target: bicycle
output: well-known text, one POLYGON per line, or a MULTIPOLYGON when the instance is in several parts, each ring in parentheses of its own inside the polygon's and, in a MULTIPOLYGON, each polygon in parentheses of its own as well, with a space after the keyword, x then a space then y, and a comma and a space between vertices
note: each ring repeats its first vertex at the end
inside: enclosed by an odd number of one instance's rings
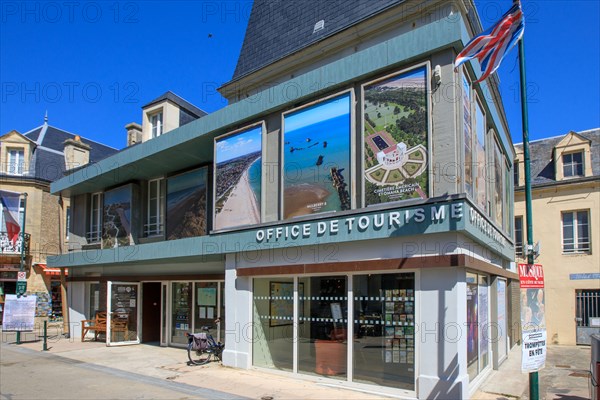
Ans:
POLYGON ((204 365, 210 362, 211 358, 217 359, 218 361, 222 361, 222 353, 224 349, 224 344, 220 342, 216 342, 212 335, 209 332, 212 327, 204 326, 200 328, 203 332, 198 334, 186 333, 188 340, 187 352, 189 361, 187 365, 204 365))

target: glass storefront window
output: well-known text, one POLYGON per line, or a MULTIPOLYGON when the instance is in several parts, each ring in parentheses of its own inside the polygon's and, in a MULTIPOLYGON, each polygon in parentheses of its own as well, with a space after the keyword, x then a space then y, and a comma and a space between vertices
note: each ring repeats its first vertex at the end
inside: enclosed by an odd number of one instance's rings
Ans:
POLYGON ((93 319, 97 312, 101 310, 100 299, 100 283, 89 283, 89 310, 88 318, 93 319))
POLYGON ((172 282, 172 330, 171 343, 176 344, 187 344, 186 332, 190 332, 192 328, 191 324, 192 298, 192 284, 187 282, 172 282))
POLYGON ((293 309, 294 283, 292 278, 258 278, 253 280, 253 365, 289 371, 293 371, 293 309))
POLYGON ((341 378, 345 377, 347 373, 347 285, 345 276, 299 278, 298 286, 299 305, 298 344, 298 371, 304 373, 323 375, 341 378))
POLYGON ((402 388, 414 391, 415 373, 415 342, 414 323, 415 305, 413 272, 403 274, 380 274, 353 276, 354 313, 353 380, 357 382, 402 388))
POLYGON ((215 329, 216 327, 215 321, 218 317, 218 282, 199 282, 195 284, 195 294, 196 296, 194 318, 195 323, 194 327, 195 331, 200 332, 202 326, 207 326, 211 327, 211 334, 216 337, 217 333, 215 329))
POLYGON ((488 277, 479 275, 479 283, 478 294, 479 298, 478 303, 478 308, 479 336, 480 372, 488 366, 489 360, 488 353, 489 355, 489 342, 488 344, 489 337, 488 330, 489 326, 488 313, 489 298, 488 291, 488 277))
POLYGON ((487 276, 471 273, 467 273, 466 279, 467 283, 467 324, 468 328, 467 345, 467 359, 468 363, 467 368, 469 377, 472 381, 482 371, 489 366, 489 293, 489 285, 487 276))
POLYGON ((467 273, 467 326, 468 330, 467 341, 467 367, 469 378, 472 380, 478 373, 478 338, 479 334, 478 325, 478 293, 477 275, 475 274, 467 273))

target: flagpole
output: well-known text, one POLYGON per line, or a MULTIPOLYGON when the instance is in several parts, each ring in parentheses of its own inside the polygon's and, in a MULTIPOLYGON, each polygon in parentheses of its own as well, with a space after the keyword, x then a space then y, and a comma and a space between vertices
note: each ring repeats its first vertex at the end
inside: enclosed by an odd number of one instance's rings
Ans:
MULTIPOLYGON (((528 113, 527 90, 525 67, 524 36, 519 41, 518 45, 519 51, 520 83, 522 118, 523 140, 525 185, 526 207, 527 237, 527 263, 530 265, 534 263, 533 242, 533 226, 532 203, 530 168, 529 135, 528 113)), ((539 400, 538 371, 529 373, 529 400, 539 400)))

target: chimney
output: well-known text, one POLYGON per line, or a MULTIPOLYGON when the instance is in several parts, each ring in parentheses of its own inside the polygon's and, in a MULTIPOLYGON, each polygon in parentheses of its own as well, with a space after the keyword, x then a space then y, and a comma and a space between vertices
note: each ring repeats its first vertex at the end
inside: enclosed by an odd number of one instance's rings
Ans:
POLYGON ((90 157, 90 146, 82 142, 80 136, 76 135, 73 139, 69 139, 64 142, 64 155, 65 159, 66 169, 67 170, 80 167, 89 163, 90 157))
POLYGON ((142 126, 137 123, 133 122, 126 125, 125 128, 127 131, 127 147, 129 147, 135 144, 143 142, 142 141, 142 126))

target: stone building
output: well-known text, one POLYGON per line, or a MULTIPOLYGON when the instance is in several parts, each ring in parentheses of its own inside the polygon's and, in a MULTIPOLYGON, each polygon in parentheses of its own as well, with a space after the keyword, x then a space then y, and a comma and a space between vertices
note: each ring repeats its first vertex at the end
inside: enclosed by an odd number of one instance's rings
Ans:
MULTIPOLYGON (((26 238, 25 261, 25 270, 27 274, 27 293, 38 295, 36 317, 54 320, 63 318, 60 270, 47 267, 46 256, 64 253, 69 247, 69 235, 67 227, 69 223, 70 213, 69 199, 50 193, 50 183, 64 176, 65 171, 98 161, 117 152, 117 150, 49 125, 46 117, 44 124, 23 134, 14 130, 0 137, 0 183, 3 191, 22 194, 27 192, 27 202, 21 195, 19 215, 19 223, 22 227, 23 212, 26 216, 25 227, 26 238)), ((0 203, 0 233, 3 245, 0 255, 0 301, 8 294, 15 294, 16 289, 17 273, 20 268, 20 243, 8 240, 3 210, 0 203)))
MULTIPOLYGON (((548 339, 550 343, 563 345, 590 344, 590 334, 600 333, 600 227, 598 214, 600 209, 600 129, 597 128, 534 141, 530 143, 532 188, 533 232, 534 241, 540 244, 540 255, 536 262, 543 265, 545 278, 545 313, 548 339)), ((515 184, 515 233, 517 261, 526 263, 526 249, 527 225, 525 210, 523 151, 522 143, 514 146, 516 151, 515 184)))

